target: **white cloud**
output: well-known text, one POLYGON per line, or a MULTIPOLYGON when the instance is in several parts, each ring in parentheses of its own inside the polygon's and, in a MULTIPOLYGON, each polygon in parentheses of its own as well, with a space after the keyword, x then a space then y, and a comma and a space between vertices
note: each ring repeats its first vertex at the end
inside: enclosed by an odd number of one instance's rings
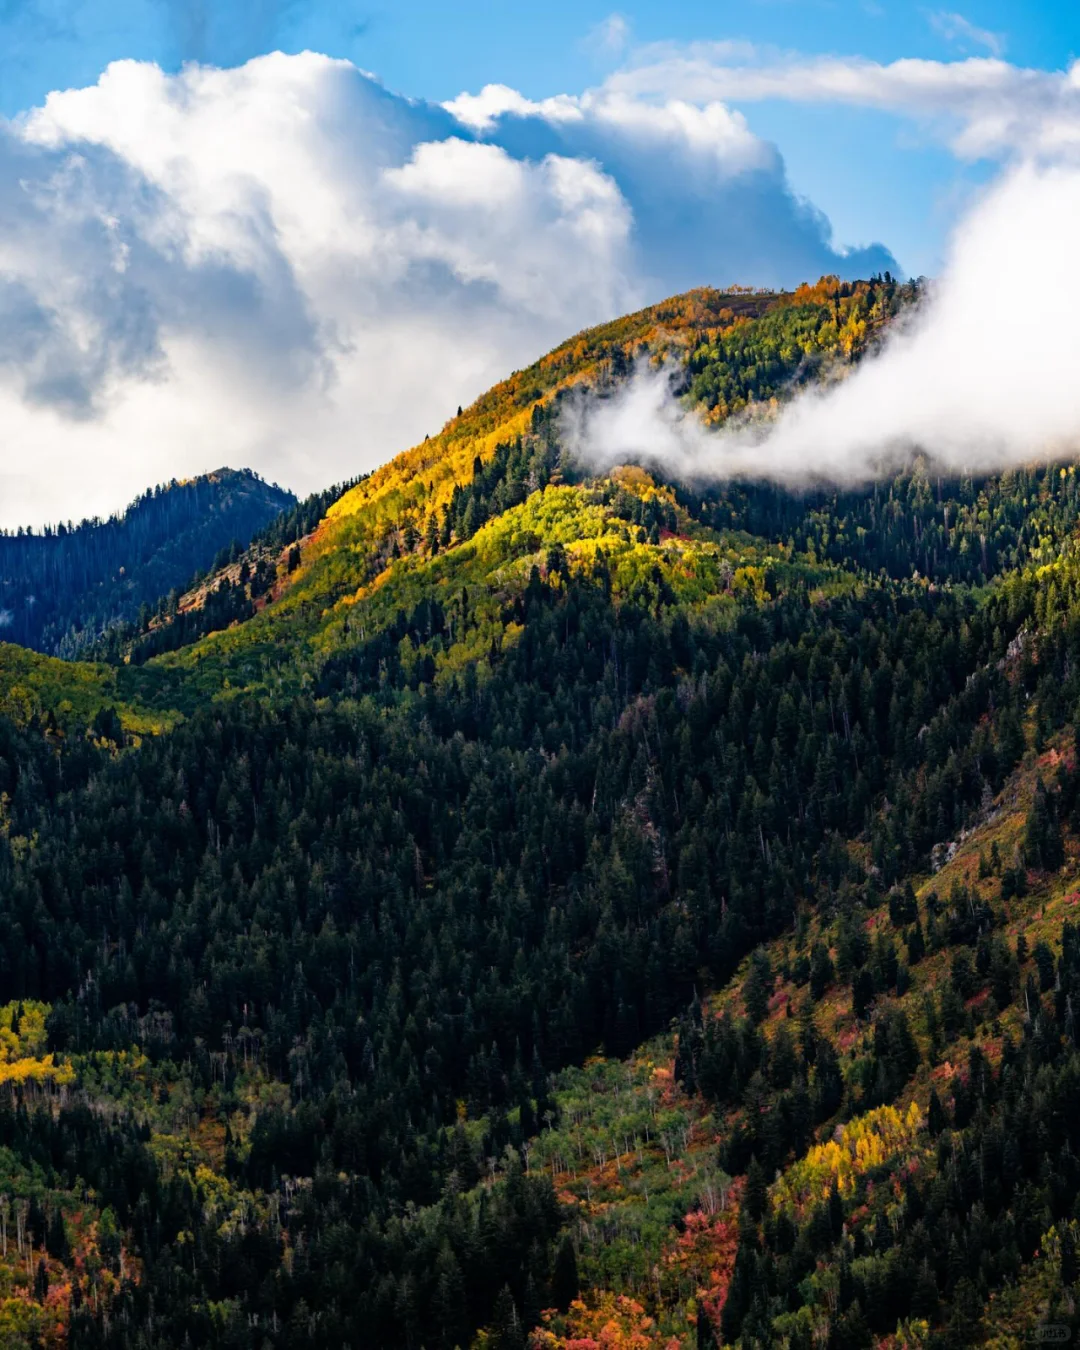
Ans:
POLYGON ((403 249, 412 262, 424 261, 444 266, 461 284, 487 283, 506 302, 535 317, 557 323, 586 295, 599 306, 617 307, 636 293, 625 271, 632 214, 618 187, 595 163, 551 154, 537 162, 515 159, 499 146, 450 139, 418 145, 406 165, 385 172, 382 182, 398 196, 398 203, 388 203, 403 249))
POLYGON ((645 293, 654 298, 704 283, 786 285, 829 270, 859 276, 897 264, 880 245, 849 253, 832 247, 828 221, 808 203, 793 197, 777 148, 754 134, 743 115, 716 99, 681 97, 671 90, 638 95, 622 87, 620 77, 614 77, 594 91, 535 103, 502 86, 488 86, 476 95, 461 96, 444 106, 460 123, 519 158, 537 159, 549 154, 599 163, 617 184, 634 216, 631 241, 635 267, 645 293))
POLYGON ((945 11, 933 11, 928 16, 931 27, 947 41, 955 44, 964 51, 973 46, 984 49, 996 57, 1003 56, 1005 48, 1005 40, 1001 35, 977 26, 960 13, 945 11))
POLYGON ((551 122, 567 121, 580 122, 585 118, 578 98, 568 95, 558 95, 539 101, 533 101, 506 85, 494 83, 483 87, 479 94, 464 92, 442 106, 462 125, 480 133, 492 131, 500 119, 508 114, 524 117, 539 117, 551 122))
POLYGON ((1080 149, 1080 62, 1060 72, 1021 68, 994 57, 976 57, 950 62, 906 58, 885 64, 860 58, 792 56, 724 44, 643 47, 632 64, 608 78, 603 89, 609 96, 618 92, 638 102, 679 97, 699 106, 716 101, 743 104, 767 99, 800 103, 830 103, 890 111, 922 121, 936 128, 957 154, 965 159, 1036 156, 1051 160, 1080 149))
POLYGON ((0 132, 0 525, 110 510, 150 482, 228 464, 249 465, 302 491, 362 470, 436 429, 452 409, 577 329, 693 284, 735 282, 790 284, 831 269, 853 274, 895 264, 883 248, 848 255, 833 248, 827 220, 791 195, 778 152, 717 98, 640 96, 618 85, 534 103, 499 85, 440 108, 395 96, 348 63, 309 53, 263 57, 229 71, 189 65, 176 76, 139 62, 114 63, 91 88, 59 92, 0 132))
POLYGON ((556 128, 571 143, 595 133, 597 126, 631 141, 642 141, 653 147, 665 146, 677 153, 703 154, 725 173, 732 176, 753 168, 774 167, 778 162, 775 149, 751 132, 744 117, 714 99, 701 105, 670 95, 661 102, 640 98, 623 90, 621 78, 614 78, 598 90, 579 96, 562 95, 535 103, 504 85, 487 85, 477 94, 463 94, 443 105, 459 122, 481 135, 491 134, 519 119, 556 128))
POLYGON ((571 427, 579 452, 607 464, 636 458, 662 463, 670 471, 700 477, 773 479, 791 483, 865 481, 921 450, 957 472, 988 470, 1043 458, 1077 454, 1080 443, 1080 330, 1074 320, 1080 297, 1075 225, 1080 212, 1080 166, 1016 166, 972 211, 957 231, 946 272, 928 305, 893 336, 880 355, 865 361, 848 379, 799 396, 775 421, 711 432, 673 398, 665 373, 641 373, 620 397, 580 404, 571 427))

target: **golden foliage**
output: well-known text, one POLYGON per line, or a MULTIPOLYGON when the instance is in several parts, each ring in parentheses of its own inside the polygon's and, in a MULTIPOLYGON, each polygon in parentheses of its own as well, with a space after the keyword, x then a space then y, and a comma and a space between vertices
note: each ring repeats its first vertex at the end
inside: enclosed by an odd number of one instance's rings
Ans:
POLYGON ((66 1086, 75 1081, 74 1070, 68 1061, 57 1064, 52 1053, 42 1054, 47 1040, 46 1021, 51 1006, 39 1002, 27 1001, 6 1004, 0 1010, 0 1086, 18 1087, 28 1084, 66 1086))
POLYGON ((595 1301, 574 1300, 564 1319, 549 1312, 545 1314, 545 1326, 535 1331, 530 1338, 530 1350, 659 1350, 678 1350, 679 1340, 658 1335, 655 1320, 647 1314, 643 1305, 633 1298, 604 1290, 595 1301))
POLYGON ((841 1195, 851 1194, 858 1178, 890 1161, 911 1147, 924 1123, 918 1105, 913 1101, 905 1113, 891 1105, 874 1109, 838 1128, 831 1140, 813 1148, 778 1180, 772 1189, 774 1208, 794 1207, 798 1209, 823 1201, 834 1183, 841 1195))

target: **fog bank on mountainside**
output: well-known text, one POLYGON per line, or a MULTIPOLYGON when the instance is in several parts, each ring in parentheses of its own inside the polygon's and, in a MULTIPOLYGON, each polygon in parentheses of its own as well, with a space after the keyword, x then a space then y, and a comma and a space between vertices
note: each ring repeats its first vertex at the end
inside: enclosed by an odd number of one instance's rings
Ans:
POLYGON ((773 415, 736 420, 717 433, 672 393, 670 373, 647 366, 615 397, 583 400, 566 422, 570 441, 584 461, 603 467, 629 458, 656 465, 671 475, 701 480, 760 479, 792 485, 864 483, 924 454, 946 473, 982 473, 1074 453, 1080 442, 1080 325, 1080 277, 1073 227, 1080 205, 1080 171, 1070 167, 1025 167, 1014 169, 973 208, 956 233, 944 276, 930 288, 925 302, 848 376, 820 387, 803 386, 773 415))

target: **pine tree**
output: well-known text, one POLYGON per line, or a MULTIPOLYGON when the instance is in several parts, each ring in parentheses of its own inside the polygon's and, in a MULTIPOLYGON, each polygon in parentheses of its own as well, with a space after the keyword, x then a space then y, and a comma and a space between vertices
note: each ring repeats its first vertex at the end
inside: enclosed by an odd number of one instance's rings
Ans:
POLYGON ((50 1256, 59 1261, 65 1263, 70 1259, 70 1247, 62 1211, 58 1205, 53 1210, 49 1221, 46 1239, 46 1247, 50 1256))
POLYGON ((1037 779, 1034 797, 1025 823, 1024 856, 1028 865, 1039 870, 1049 871, 1059 868, 1064 860, 1064 850, 1061 825, 1058 816, 1056 799, 1048 793, 1041 778, 1037 779))
POLYGON ((1045 992, 1054 987, 1056 976, 1056 964, 1052 950, 1045 941, 1040 940, 1036 945, 1032 953, 1039 976, 1040 991, 1045 992))
POLYGON ((579 1279, 576 1253, 570 1235, 565 1234, 557 1251, 552 1275, 551 1294, 553 1305, 561 1312, 565 1313, 573 1300, 579 1296, 579 1279))
POLYGON ((1075 1283, 1078 1271, 1077 1251, 1072 1226, 1065 1222, 1061 1227, 1061 1253, 1060 1276, 1061 1282, 1064 1287, 1069 1288, 1075 1283))
POLYGON ((755 1153, 747 1170, 743 1196, 743 1210, 750 1221, 756 1223, 762 1219, 766 1211, 768 1200, 768 1188, 766 1174, 755 1153))
POLYGON ((810 990, 811 996, 815 1001, 821 998, 834 979, 834 968, 828 949, 823 942, 818 941, 813 944, 811 951, 810 980, 810 990))
POLYGON ((931 1088, 928 1106, 927 1126, 932 1137, 938 1137, 947 1126, 947 1118, 939 1096, 935 1088, 931 1088))
POLYGON ((434 1310, 442 1344, 448 1350, 465 1343, 469 1335, 468 1313, 464 1280, 457 1260, 448 1244, 444 1244, 437 1259, 437 1281, 434 1303, 434 1310))
POLYGON ((491 1334, 489 1344, 493 1350, 525 1350, 526 1335, 521 1325, 516 1304, 508 1284, 503 1286, 496 1298, 492 1315, 491 1334))
POLYGON ((34 1298, 39 1303, 44 1304, 47 1300, 49 1288, 49 1278, 45 1258, 40 1258, 36 1268, 34 1283, 34 1298))
POLYGON ((764 1020, 773 990, 773 973, 769 959, 764 950, 758 949, 751 958, 749 972, 743 986, 743 997, 749 1019, 755 1025, 764 1020))

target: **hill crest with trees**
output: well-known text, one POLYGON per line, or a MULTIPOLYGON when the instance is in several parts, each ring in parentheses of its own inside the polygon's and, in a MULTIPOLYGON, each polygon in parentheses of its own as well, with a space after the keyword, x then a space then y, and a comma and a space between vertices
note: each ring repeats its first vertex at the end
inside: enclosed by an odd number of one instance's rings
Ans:
POLYGON ((117 625, 137 625, 152 605, 175 588, 186 589, 196 573, 211 571, 230 553, 246 547, 254 534, 296 502, 292 494, 264 482, 251 471, 224 470, 148 490, 121 513, 108 518, 0 533, 0 632, 6 640, 52 655, 76 658, 95 648, 117 625))

